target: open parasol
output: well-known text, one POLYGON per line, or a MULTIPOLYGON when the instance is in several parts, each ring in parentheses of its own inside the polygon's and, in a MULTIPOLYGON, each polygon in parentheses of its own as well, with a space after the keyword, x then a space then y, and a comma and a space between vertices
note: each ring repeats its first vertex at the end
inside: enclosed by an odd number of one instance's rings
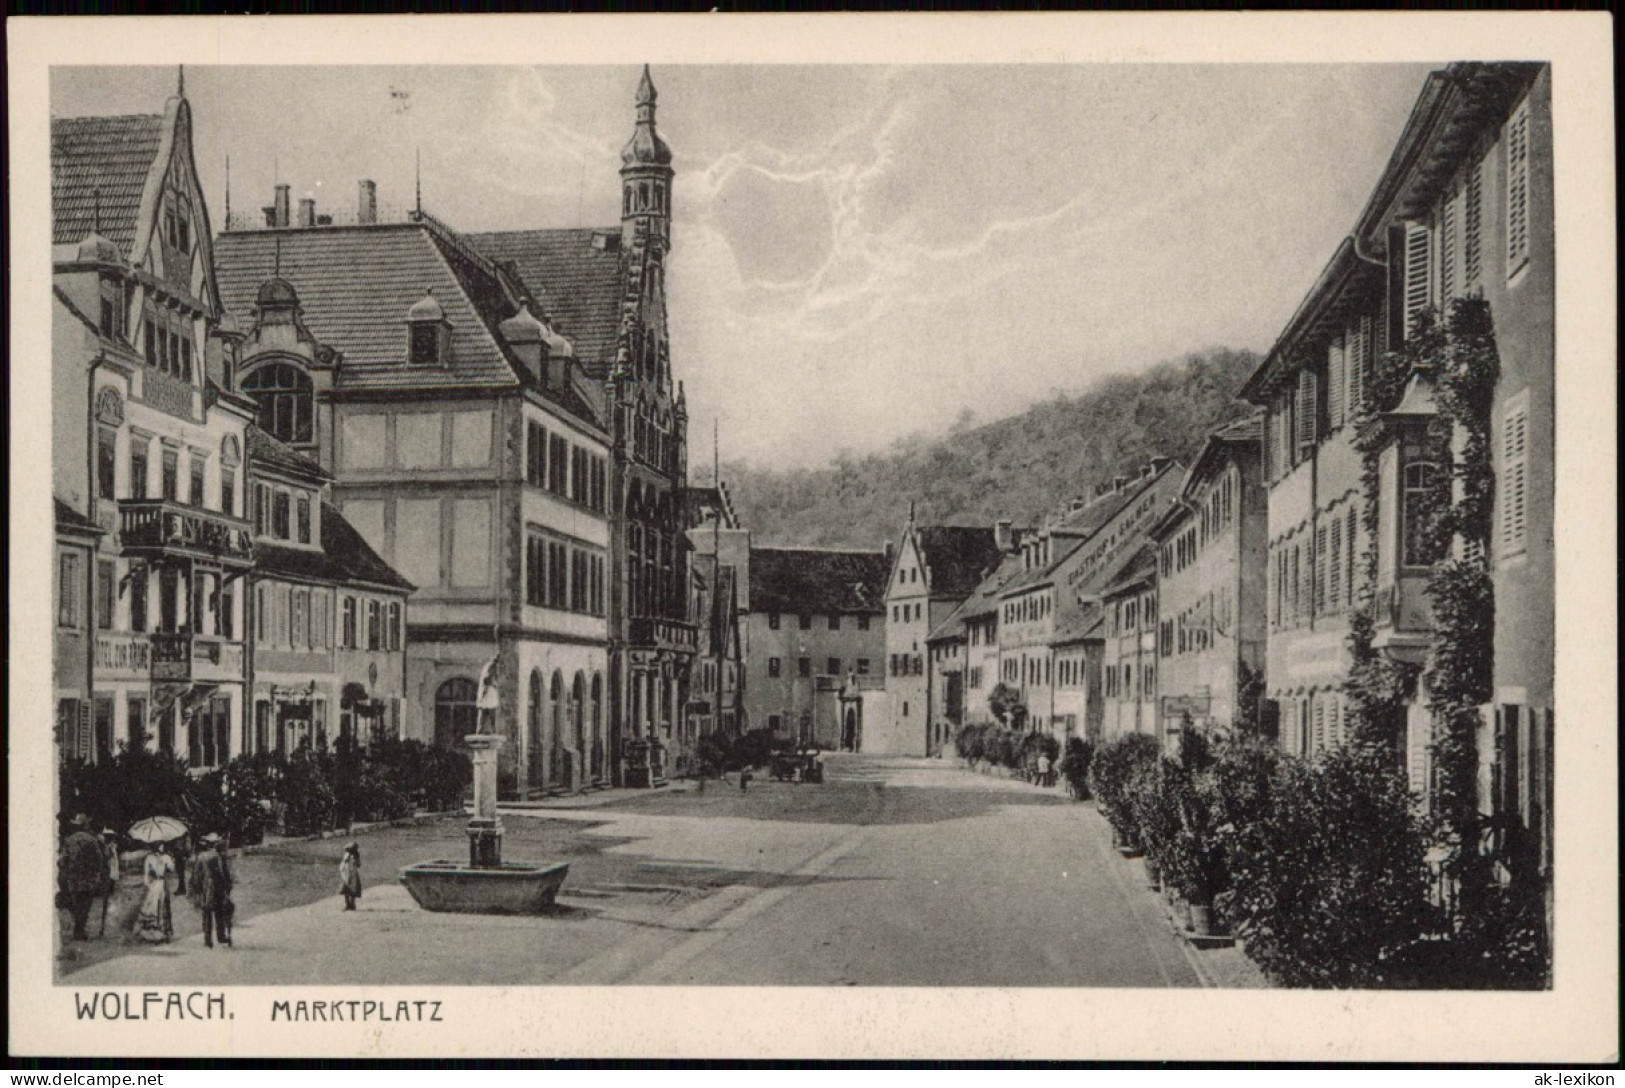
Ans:
POLYGON ((178 819, 168 816, 155 816, 138 821, 127 830, 128 837, 136 841, 148 843, 170 842, 186 836, 189 832, 188 827, 178 819))

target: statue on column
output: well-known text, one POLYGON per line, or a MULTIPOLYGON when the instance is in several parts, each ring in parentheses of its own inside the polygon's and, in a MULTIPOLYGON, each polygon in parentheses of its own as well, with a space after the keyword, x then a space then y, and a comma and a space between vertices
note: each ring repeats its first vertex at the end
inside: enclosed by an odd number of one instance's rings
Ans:
POLYGON ((476 734, 493 734, 497 732, 496 718, 501 705, 499 683, 501 670, 500 653, 485 664, 481 672, 478 684, 476 734))

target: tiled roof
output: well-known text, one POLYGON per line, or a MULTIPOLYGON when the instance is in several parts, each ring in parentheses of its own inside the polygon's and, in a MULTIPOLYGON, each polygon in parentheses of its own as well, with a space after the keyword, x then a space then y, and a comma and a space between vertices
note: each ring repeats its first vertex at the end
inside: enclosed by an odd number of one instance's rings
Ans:
POLYGON ((806 613, 851 612, 883 613, 886 582, 889 574, 889 558, 882 552, 829 550, 805 548, 752 548, 750 552, 750 598, 752 612, 806 613))
POLYGON ((256 290, 275 270, 297 290, 307 326, 316 338, 345 355, 338 382, 340 390, 424 387, 513 386, 519 381, 494 332, 500 287, 470 262, 451 259, 429 226, 413 223, 350 227, 338 226, 283 230, 231 231, 217 237, 215 256, 223 305, 246 327, 253 325, 256 290), (406 361, 406 313, 431 287, 451 326, 450 365, 441 367, 410 366, 406 361))
POLYGON ((1127 549, 1095 579, 1095 585, 1101 587, 1098 592, 1101 597, 1113 596, 1140 583, 1156 572, 1156 551, 1149 544, 1136 548, 1127 549))
POLYGON ((500 264, 511 264, 555 327, 572 343, 576 357, 586 363, 611 363, 617 348, 623 287, 619 226, 607 228, 579 228, 473 233, 462 236, 489 259, 500 264), (595 235, 609 239, 609 244, 600 248, 594 245, 595 235))
POLYGON ((952 615, 962 621, 990 614, 997 610, 999 596, 1010 581, 1023 573, 1023 557, 1018 553, 1006 556, 994 572, 981 582, 971 596, 967 598, 952 615))
POLYGON ((53 244, 77 244, 94 230, 119 246, 121 253, 129 260, 142 193, 162 141, 164 115, 146 114, 102 117, 52 118, 51 145, 53 244))
POLYGON ((248 454, 251 467, 258 464, 304 476, 314 476, 324 480, 331 480, 332 476, 317 462, 270 435, 257 426, 250 424, 245 431, 248 454))
POLYGON ((1046 565, 1021 571, 1007 581, 1000 591, 1001 596, 1008 595, 1033 586, 1052 583, 1056 569, 1085 543, 1082 539, 1061 538, 1052 538, 1054 558, 1046 565))
POLYGON ((410 591, 415 588, 379 557, 334 507, 322 504, 322 551, 316 552, 262 542, 256 544, 255 574, 295 577, 350 584, 358 583, 410 591))
POLYGON ((916 529, 916 539, 924 561, 930 572, 930 596, 937 598, 966 598, 974 591, 983 578, 1002 561, 1003 553, 998 549, 993 528, 958 526, 927 526, 916 529))
POLYGON ((1057 645, 1076 642, 1099 636, 1103 628, 1103 610, 1098 604, 1090 603, 1066 617, 1064 621, 1058 624, 1050 640, 1051 645, 1057 645))

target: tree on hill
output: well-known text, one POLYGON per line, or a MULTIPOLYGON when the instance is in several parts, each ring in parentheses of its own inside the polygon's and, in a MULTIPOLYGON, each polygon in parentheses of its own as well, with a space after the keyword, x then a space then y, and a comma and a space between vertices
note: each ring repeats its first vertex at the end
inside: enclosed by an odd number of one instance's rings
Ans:
POLYGON ((761 544, 878 547, 895 537, 911 500, 922 522, 987 525, 1004 516, 1028 524, 1117 475, 1133 475, 1153 456, 1173 456, 1189 465, 1209 431, 1250 411, 1234 394, 1260 361, 1253 352, 1213 349, 1162 363, 1140 374, 1110 376, 1079 395, 1058 395, 1015 416, 975 426, 964 416, 946 435, 936 438, 915 435, 895 442, 890 450, 866 455, 841 454, 826 468, 764 471, 739 462, 723 466, 739 517, 761 544))

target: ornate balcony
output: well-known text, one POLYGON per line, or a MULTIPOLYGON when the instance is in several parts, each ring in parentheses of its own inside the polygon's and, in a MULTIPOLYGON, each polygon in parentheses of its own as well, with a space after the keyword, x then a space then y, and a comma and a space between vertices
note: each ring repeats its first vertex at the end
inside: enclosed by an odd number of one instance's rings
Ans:
POLYGON ((698 642, 698 629, 696 625, 676 620, 657 617, 636 617, 630 620, 629 643, 635 648, 663 650, 686 654, 696 653, 698 642))
POLYGON ((182 557, 212 561, 226 566, 250 567, 254 559, 252 536, 248 522, 221 513, 188 506, 166 499, 120 499, 120 538, 123 555, 153 559, 182 557))

